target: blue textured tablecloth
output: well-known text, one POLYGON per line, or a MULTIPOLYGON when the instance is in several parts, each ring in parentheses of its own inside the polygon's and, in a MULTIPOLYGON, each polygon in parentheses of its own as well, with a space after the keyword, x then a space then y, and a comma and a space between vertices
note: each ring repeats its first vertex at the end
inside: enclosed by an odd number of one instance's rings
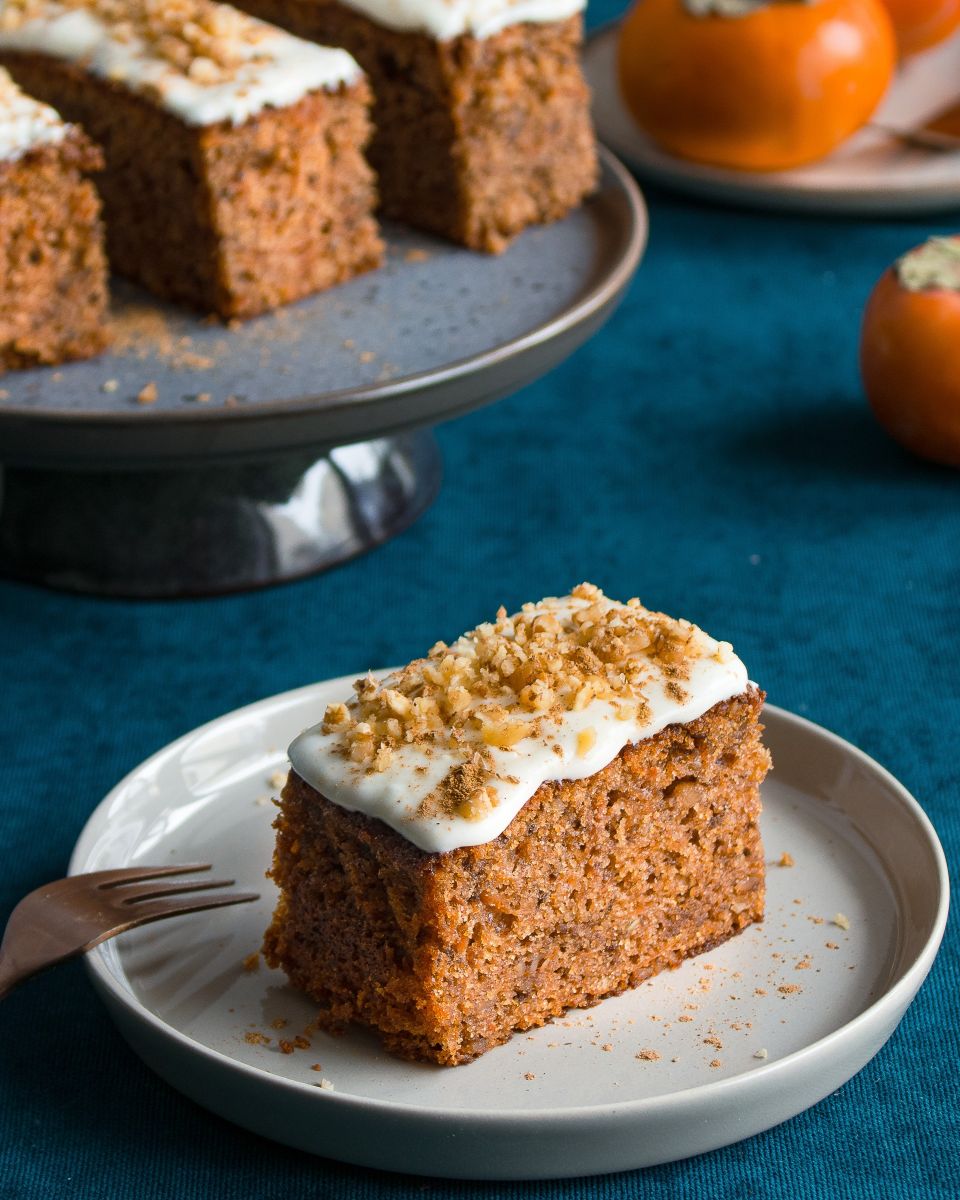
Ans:
MULTIPOLYGON (((87 814, 120 776, 173 737, 236 706, 309 681, 405 659, 487 616, 497 606, 564 590, 583 578, 697 622, 734 643, 773 701, 838 731, 884 763, 922 800, 954 863, 960 848, 957 732, 960 727, 960 476, 907 458, 871 421, 858 385, 856 351, 860 310, 877 275, 898 252, 951 222, 854 222, 757 215, 651 194, 652 242, 626 301, 605 330, 552 375, 513 398, 440 430, 447 480, 435 506, 412 530, 374 554, 317 579, 249 596, 185 603, 111 603, 0 585, 0 848, 0 916, 31 888, 60 875, 87 814)), ((75 963, 36 980, 0 1006, 0 1197, 52 1197, 401 1200, 422 1195, 469 1198, 732 1197, 956 1197, 960 1192, 958 941, 954 919, 933 972, 894 1038, 862 1074, 810 1111, 755 1139, 692 1161, 606 1178, 539 1184, 459 1184, 378 1174, 282 1149, 211 1117, 160 1082, 126 1049, 75 963)), ((594 8, 594 22, 614 13, 610 4, 594 8)))

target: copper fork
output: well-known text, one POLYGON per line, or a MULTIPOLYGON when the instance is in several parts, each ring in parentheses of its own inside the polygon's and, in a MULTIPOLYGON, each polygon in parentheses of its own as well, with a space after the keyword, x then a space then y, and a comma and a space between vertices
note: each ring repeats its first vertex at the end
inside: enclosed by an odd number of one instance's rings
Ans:
POLYGON ((210 870, 210 864, 192 864, 184 866, 136 867, 102 871, 69 877, 43 886, 28 894, 14 909, 9 918, 0 949, 0 999, 16 985, 41 970, 79 954, 126 930, 168 917, 257 900, 256 893, 230 893, 192 898, 190 894, 233 885, 234 880, 215 880, 156 882, 164 877, 210 870))

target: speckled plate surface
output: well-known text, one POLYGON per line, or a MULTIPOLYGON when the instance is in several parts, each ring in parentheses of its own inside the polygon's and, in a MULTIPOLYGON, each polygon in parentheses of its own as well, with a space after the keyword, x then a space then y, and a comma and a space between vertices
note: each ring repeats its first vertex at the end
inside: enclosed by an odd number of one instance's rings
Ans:
POLYGON ((284 1054, 279 1045, 308 1029, 313 1008, 275 971, 245 969, 244 960, 257 950, 275 895, 262 876, 272 850, 272 803, 290 739, 349 688, 349 680, 335 680, 271 698, 228 715, 172 743, 128 776, 93 813, 74 850, 71 873, 131 864, 205 860, 263 893, 259 903, 152 924, 107 943, 87 956, 92 980, 129 1044, 157 1073, 200 1104, 257 1133, 323 1155, 368 1166, 431 1175, 476 1178, 562 1177, 616 1171, 694 1155, 763 1131, 817 1102, 859 1070, 891 1035, 934 960, 946 920, 948 885, 942 849, 921 808, 897 781, 861 752, 811 723, 769 706, 765 718, 776 769, 764 785, 763 833, 769 866, 767 920, 720 948, 625 994, 516 1038, 468 1065, 452 1069, 394 1061, 366 1033, 308 1034, 308 1044, 284 1054))
POLYGON ((438 422, 505 395, 545 373, 580 345, 609 315, 637 268, 646 242, 647 224, 643 199, 628 172, 605 150, 598 192, 562 222, 524 232, 500 257, 479 254, 398 226, 387 227, 389 249, 385 267, 325 293, 230 329, 157 301, 133 286, 118 285, 115 294, 113 352, 87 362, 6 374, 0 381, 0 461, 38 467, 166 465, 334 446, 377 438, 438 422), (152 404, 137 403, 137 395, 151 382, 158 393, 152 404))
MULTIPOLYGON (((960 209, 960 152, 940 153, 908 147, 867 126, 827 158, 809 166, 781 172, 738 172, 681 160, 661 150, 635 124, 621 99, 616 68, 617 22, 594 33, 585 50, 585 71, 594 93, 593 114, 599 136, 644 179, 702 197, 768 209, 871 216, 891 216, 947 213, 960 209)), ((950 103, 960 100, 960 38, 955 38, 936 49, 907 62, 875 117, 875 122, 908 129, 922 123, 950 103)))

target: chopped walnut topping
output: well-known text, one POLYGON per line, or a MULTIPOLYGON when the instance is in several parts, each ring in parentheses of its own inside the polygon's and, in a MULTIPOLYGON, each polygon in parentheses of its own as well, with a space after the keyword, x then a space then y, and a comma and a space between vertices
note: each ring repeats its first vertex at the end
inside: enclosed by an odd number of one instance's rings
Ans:
MULTIPOLYGON (((271 32, 270 28, 233 8, 210 0, 57 0, 58 10, 84 10, 107 26, 115 43, 130 45, 134 52, 164 63, 173 75, 186 77, 200 86, 214 86, 235 80, 239 68, 248 64, 270 61, 270 56, 256 49, 271 32)), ((0 30, 13 32, 32 20, 49 16, 51 7, 47 0, 6 0, 0 15, 0 30)))
MULTIPOLYGON (((367 773, 387 770, 397 753, 413 745, 429 754, 442 750, 459 751, 464 759, 426 800, 416 815, 456 815, 474 820, 483 819, 496 803, 497 753, 522 751, 525 740, 545 737, 544 723, 562 718, 565 712, 582 712, 595 702, 607 702, 622 719, 643 721, 650 710, 645 690, 655 681, 678 703, 690 698, 685 688, 694 659, 732 653, 691 624, 643 608, 635 598, 624 605, 609 600, 594 585, 583 583, 567 597, 525 605, 521 612, 510 617, 502 607, 493 622, 483 623, 451 645, 439 641, 428 653, 381 683, 369 676, 356 682, 354 699, 327 706, 321 731, 336 736, 335 750, 367 773)), ((596 742, 596 730, 587 726, 577 736, 577 753, 586 755, 596 742)))

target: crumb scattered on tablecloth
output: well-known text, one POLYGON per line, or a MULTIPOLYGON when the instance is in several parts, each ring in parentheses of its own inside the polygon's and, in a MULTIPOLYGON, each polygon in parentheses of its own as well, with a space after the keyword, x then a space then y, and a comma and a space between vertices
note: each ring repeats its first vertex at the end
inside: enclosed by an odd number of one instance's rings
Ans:
POLYGON ((528 1081, 532 1081, 536 1079, 536 1075, 531 1072, 525 1072, 523 1078, 528 1081))
POLYGON ((788 868, 795 866, 795 861, 791 854, 786 851, 782 853, 777 865, 781 867, 788 868))
POLYGON ((722 1061, 718 1059, 714 1059, 710 1061, 709 1066, 713 1069, 717 1069, 722 1067, 722 1061))
POLYGON ((280 1017, 276 1017, 271 1022, 271 1028, 278 1030, 284 1029, 288 1023, 287 1019, 280 1017))
POLYGON ((799 993, 803 990, 799 984, 792 983, 790 984, 782 984, 778 986, 778 992, 784 995, 791 995, 799 993))
POLYGON ((114 379, 108 379, 101 384, 100 390, 104 393, 112 393, 117 391, 119 386, 118 380, 114 379))
POLYGON ((756 1059, 766 1059, 768 1056, 768 1052, 766 1048, 761 1048, 754 1052, 753 1057, 756 1059))
POLYGON ((314 1086, 318 1087, 322 1090, 332 1091, 335 1090, 335 1086, 332 1081, 326 1078, 321 1078, 314 1086))
POLYGON ((825 947, 829 950, 838 950, 840 947, 838 943, 831 941, 825 942, 825 947))
POLYGON ((158 397, 158 390, 155 382, 151 381, 142 387, 136 396, 137 403, 145 405, 154 403, 158 397))
POLYGON ((850 920, 845 914, 838 912, 833 916, 831 923, 843 930, 850 930, 850 920))
POLYGON ((244 1034, 244 1041, 251 1045, 266 1045, 270 1043, 271 1039, 262 1033, 256 1030, 247 1030, 244 1034))
POLYGON ((661 1054, 653 1048, 642 1048, 635 1056, 636 1059, 643 1061, 659 1061, 661 1058, 661 1054))
POLYGON ((244 959, 242 964, 244 971, 251 972, 259 970, 260 960, 259 951, 255 951, 244 959))

